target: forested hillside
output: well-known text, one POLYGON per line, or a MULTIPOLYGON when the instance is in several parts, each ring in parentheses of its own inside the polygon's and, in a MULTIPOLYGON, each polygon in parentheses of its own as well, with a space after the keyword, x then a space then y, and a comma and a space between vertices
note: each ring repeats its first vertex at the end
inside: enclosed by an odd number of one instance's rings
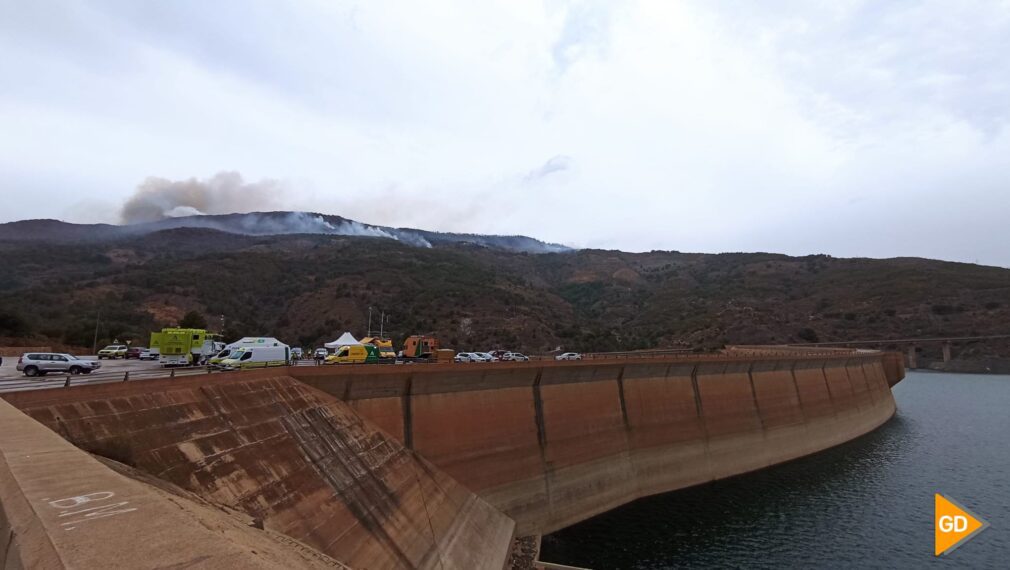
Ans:
POLYGON ((629 253, 593 250, 533 255, 459 243, 418 249, 391 239, 324 235, 245 236, 204 229, 181 228, 104 242, 55 243, 27 240, 0 240, 0 337, 91 346, 99 313, 99 342, 131 339, 145 345, 150 331, 177 323, 188 311, 200 311, 215 330, 224 318, 226 336, 272 335, 299 346, 315 346, 348 330, 363 336, 370 305, 376 330, 381 310, 388 314, 386 328, 397 341, 408 334, 434 333, 456 350, 505 347, 537 353, 559 348, 582 351, 627 350, 658 347, 713 348, 729 343, 773 343, 909 336, 1004 334, 1010 314, 1010 270, 919 259, 837 259, 825 256, 794 257, 761 253, 708 255, 671 252, 629 253))

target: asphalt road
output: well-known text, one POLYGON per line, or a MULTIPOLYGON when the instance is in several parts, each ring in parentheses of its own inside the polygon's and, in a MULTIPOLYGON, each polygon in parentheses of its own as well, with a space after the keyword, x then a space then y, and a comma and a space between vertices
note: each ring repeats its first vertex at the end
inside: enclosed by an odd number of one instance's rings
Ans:
MULTIPOLYGON (((101 360, 101 368, 91 374, 71 377, 73 385, 114 381, 122 381, 127 371, 136 379, 170 375, 171 371, 160 366, 157 361, 141 361, 135 360, 101 360)), ((5 356, 0 367, 0 392, 25 389, 53 388, 64 384, 68 376, 64 373, 51 373, 43 377, 28 378, 16 369, 18 358, 5 356)), ((183 368, 175 370, 177 375, 204 373, 204 368, 183 368)), ((85 359, 96 359, 89 356, 79 356, 85 359)))
MULTIPOLYGON (((208 373, 207 367, 188 367, 164 368, 156 361, 122 360, 101 360, 101 368, 89 374, 70 376, 66 373, 51 373, 43 377, 28 378, 16 370, 18 357, 14 357, 3 357, 3 362, 0 366, 0 392, 43 389, 64 387, 68 379, 74 385, 114 382, 121 382, 127 379, 127 373, 129 373, 129 381, 139 381, 148 379, 168 377, 173 374, 177 377, 208 373)), ((301 360, 294 365, 315 365, 313 360, 301 360)), ((97 359, 89 356, 78 356, 85 359, 97 359)))
MULTIPOLYGON (((98 372, 117 372, 121 373, 128 370, 135 371, 159 369, 160 365, 155 361, 141 361, 134 359, 129 360, 101 360, 101 367, 98 372)), ((0 380, 6 380, 14 378, 23 378, 23 373, 16 371, 16 364, 19 358, 15 356, 4 356, 3 363, 0 367, 0 380)), ((90 360, 97 360, 96 356, 78 356, 78 358, 90 360)))

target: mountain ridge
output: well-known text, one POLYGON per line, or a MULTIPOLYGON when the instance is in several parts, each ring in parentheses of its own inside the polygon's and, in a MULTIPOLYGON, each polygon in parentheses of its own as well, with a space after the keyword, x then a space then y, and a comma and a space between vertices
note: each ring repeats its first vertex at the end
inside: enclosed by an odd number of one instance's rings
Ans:
POLYGON ((158 221, 133 224, 79 224, 52 219, 22 220, 0 224, 0 240, 23 241, 42 241, 58 243, 85 241, 98 242, 145 235, 170 229, 183 228, 206 228, 234 234, 258 236, 304 234, 339 235, 374 237, 396 240, 417 247, 460 243, 518 252, 541 253, 571 251, 569 247, 519 235, 492 235, 444 232, 368 224, 335 215, 292 211, 274 211, 170 217, 158 221))

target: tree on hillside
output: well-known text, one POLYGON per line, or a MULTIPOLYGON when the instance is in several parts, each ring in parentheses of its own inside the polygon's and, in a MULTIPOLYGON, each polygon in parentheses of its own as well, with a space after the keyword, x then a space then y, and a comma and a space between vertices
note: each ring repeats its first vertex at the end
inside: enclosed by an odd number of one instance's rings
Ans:
POLYGON ((31 332, 31 328, 27 321, 18 314, 10 313, 0 313, 0 336, 15 337, 27 336, 31 332))
POLYGON ((185 314, 179 324, 180 328, 201 329, 207 329, 207 320, 202 314, 196 311, 190 311, 185 314))
POLYGON ((816 332, 810 328, 801 328, 796 334, 797 337, 806 342, 815 343, 819 342, 819 337, 816 332))

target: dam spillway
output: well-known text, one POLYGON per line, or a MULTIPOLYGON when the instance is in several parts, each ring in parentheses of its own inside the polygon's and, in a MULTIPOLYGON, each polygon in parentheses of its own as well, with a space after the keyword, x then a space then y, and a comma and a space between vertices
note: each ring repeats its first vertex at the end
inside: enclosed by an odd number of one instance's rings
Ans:
MULTIPOLYGON (((640 497, 733 476, 826 449, 873 430, 892 416, 896 408, 889 388, 904 376, 901 360, 888 353, 861 351, 805 351, 750 347, 715 355, 587 361, 448 365, 298 367, 7 394, 1 417, 55 447, 62 443, 45 434, 59 434, 68 443, 62 453, 140 485, 153 485, 144 476, 156 478, 196 501, 223 507, 261 523, 262 529, 233 538, 231 546, 256 540, 256 532, 283 537, 349 568, 503 568, 513 537, 552 532, 640 497)), ((28 435, 16 445, 2 438, 6 463, 2 468, 4 519, 11 530, 7 556, 32 556, 31 541, 56 532, 38 509, 8 512, 8 493, 20 493, 29 504, 33 496, 20 486, 18 454, 32 447, 28 435)), ((89 523, 94 533, 114 517, 89 523)), ((303 550, 285 564, 302 565, 303 550)), ((282 539, 276 549, 292 547, 282 539)))

